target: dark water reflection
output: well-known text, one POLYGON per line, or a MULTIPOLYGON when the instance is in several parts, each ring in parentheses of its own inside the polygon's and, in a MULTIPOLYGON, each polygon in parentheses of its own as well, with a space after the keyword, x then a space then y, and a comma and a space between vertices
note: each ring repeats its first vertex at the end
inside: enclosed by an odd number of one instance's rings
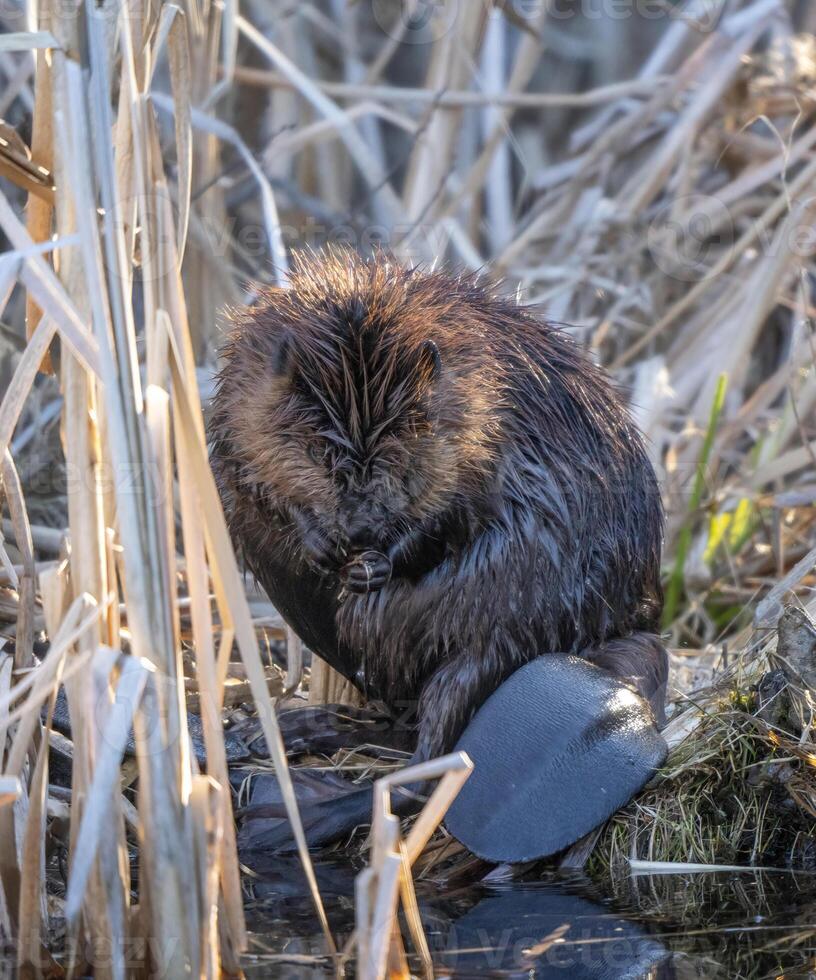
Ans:
MULTIPOLYGON (((536 881, 474 886, 444 893, 429 886, 420 887, 420 905, 438 977, 532 977, 548 980, 608 980, 720 978, 726 979, 816 977, 816 876, 781 873, 725 873, 633 876, 613 882, 593 882, 585 878, 549 877, 536 881)), ((295 863, 269 868, 249 885, 248 922, 254 940, 247 966, 247 976, 304 977, 333 975, 316 957, 324 952, 299 869, 295 863)), ((353 884, 355 869, 346 865, 322 865, 316 869, 333 928, 342 941, 354 927, 353 884)))

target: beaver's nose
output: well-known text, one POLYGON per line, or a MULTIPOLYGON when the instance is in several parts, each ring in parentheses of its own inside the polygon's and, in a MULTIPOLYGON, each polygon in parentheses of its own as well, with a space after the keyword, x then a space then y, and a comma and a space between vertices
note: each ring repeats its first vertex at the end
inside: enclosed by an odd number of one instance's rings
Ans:
POLYGON ((369 514, 362 512, 357 512, 349 517, 346 523, 346 535, 352 550, 360 550, 371 546, 375 543, 373 539, 371 518, 369 514))

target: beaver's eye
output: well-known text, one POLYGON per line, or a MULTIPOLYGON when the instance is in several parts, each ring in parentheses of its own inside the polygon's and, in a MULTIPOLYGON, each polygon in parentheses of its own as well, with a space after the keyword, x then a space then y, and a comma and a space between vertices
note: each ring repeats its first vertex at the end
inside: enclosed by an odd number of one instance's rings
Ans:
POLYGON ((307 453, 311 461, 317 464, 323 464, 325 455, 323 447, 316 443, 310 443, 307 448, 307 453))

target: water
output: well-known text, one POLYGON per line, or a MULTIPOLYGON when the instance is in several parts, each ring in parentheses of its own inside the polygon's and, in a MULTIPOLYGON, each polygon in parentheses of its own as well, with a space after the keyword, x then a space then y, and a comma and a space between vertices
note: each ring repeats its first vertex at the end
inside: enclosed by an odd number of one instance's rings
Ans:
MULTIPOLYGON (((444 892, 424 884, 417 891, 437 978, 506 977, 583 980, 657 980, 795 978, 816 978, 816 875, 723 872, 710 874, 641 875, 610 882, 595 882, 583 877, 550 876, 538 881, 473 886, 444 892)), ((249 885, 248 924, 253 937, 246 975, 288 978, 333 976, 324 961, 317 958, 324 951, 299 869, 294 862, 274 869, 272 865, 249 885)), ((353 930, 353 866, 324 864, 316 869, 334 933, 342 942, 353 930)))

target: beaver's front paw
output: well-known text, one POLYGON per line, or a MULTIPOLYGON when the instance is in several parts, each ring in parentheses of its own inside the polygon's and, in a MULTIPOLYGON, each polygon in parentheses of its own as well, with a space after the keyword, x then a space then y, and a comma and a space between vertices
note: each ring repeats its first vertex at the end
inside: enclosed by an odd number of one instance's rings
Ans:
POLYGON ((368 550, 357 555, 341 569, 341 579, 346 590, 351 593, 365 594, 379 590, 385 586, 391 578, 392 570, 392 564, 388 557, 379 552, 368 550))

